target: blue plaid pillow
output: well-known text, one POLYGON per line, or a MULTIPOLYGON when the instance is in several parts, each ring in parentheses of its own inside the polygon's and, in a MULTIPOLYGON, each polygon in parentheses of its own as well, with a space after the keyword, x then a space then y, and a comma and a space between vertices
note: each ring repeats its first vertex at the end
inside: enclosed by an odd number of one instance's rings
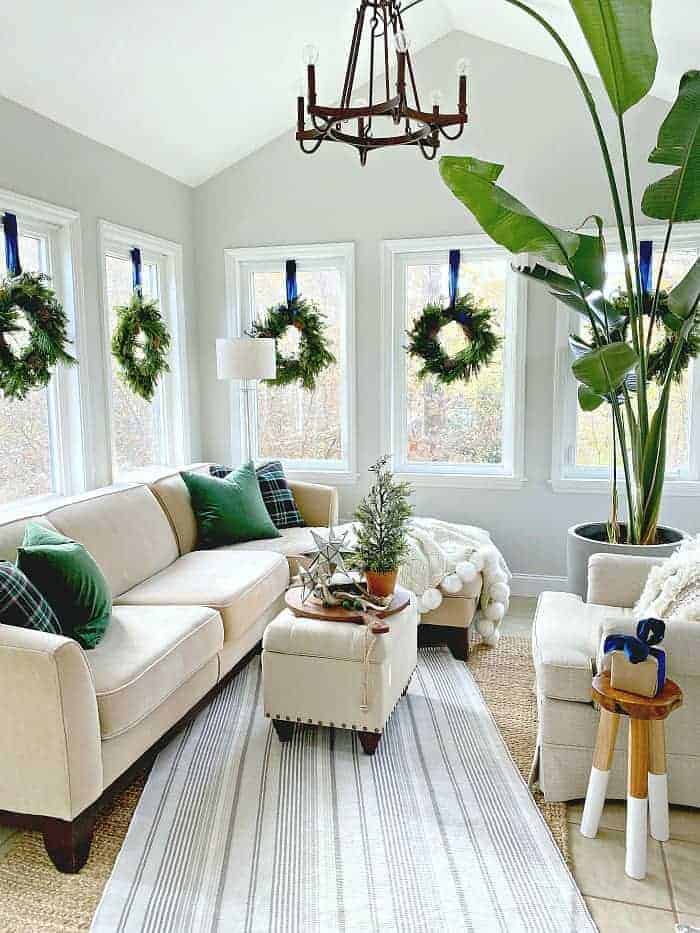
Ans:
MULTIPOLYGON (((301 527, 305 525, 297 506, 292 492, 288 485, 281 462, 277 461, 270 461, 256 469, 257 478, 264 503, 275 526, 279 529, 301 527)), ((220 465, 210 466, 210 474, 215 477, 223 479, 232 471, 231 467, 220 465)))
POLYGON ((48 602, 23 572, 14 563, 0 561, 0 623, 24 628, 28 628, 53 634, 62 634, 58 619, 48 602))

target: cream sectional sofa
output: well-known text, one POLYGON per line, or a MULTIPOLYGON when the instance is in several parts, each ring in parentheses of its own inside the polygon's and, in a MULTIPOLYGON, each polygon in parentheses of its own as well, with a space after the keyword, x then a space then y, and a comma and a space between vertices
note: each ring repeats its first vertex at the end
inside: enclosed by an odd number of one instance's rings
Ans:
MULTIPOLYGON (((37 520, 84 544, 102 568, 113 595, 113 616, 102 643, 89 652, 70 639, 0 624, 0 742, 0 823, 40 829, 53 864, 63 871, 78 872, 88 857, 98 801, 125 785, 169 737, 257 650, 266 627, 284 605, 284 592, 295 569, 293 555, 312 549, 311 531, 338 522, 338 498, 334 487, 290 482, 306 528, 282 530, 280 538, 196 551, 197 529, 188 491, 178 471, 148 471, 138 477, 139 482, 103 489, 0 524, 0 559, 14 560, 28 520, 37 520)), ((468 626, 474 614, 474 598, 449 597, 429 619, 434 625, 421 627, 427 641, 443 639, 464 657, 468 626)), ((186 469, 208 473, 209 464, 195 464, 186 469)))
MULTIPOLYGON (((114 603, 113 616, 102 643, 90 652, 68 638, 0 625, 0 740, 0 823, 40 829, 53 862, 61 871, 79 871, 88 856, 98 799, 121 786, 164 736, 226 680, 259 644, 266 625, 280 611, 291 571, 286 556, 310 541, 309 528, 289 530, 278 539, 206 551, 196 551, 196 525, 185 484, 177 473, 153 478, 152 485, 136 484, 99 490, 38 515, 33 513, 0 525, 0 559, 14 560, 28 520, 36 520, 84 544, 97 560, 110 586, 114 603)), ((309 526, 324 527, 337 518, 337 492, 331 487, 291 483, 303 517, 309 526)), ((207 472, 207 464, 190 468, 207 472)))

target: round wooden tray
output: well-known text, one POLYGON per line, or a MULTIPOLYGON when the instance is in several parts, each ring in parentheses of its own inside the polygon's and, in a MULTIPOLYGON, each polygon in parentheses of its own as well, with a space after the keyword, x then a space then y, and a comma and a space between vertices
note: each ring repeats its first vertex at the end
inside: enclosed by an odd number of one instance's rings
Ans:
MULTIPOLYGON (((296 616, 306 618, 357 624, 371 624, 395 615, 405 609, 410 603, 410 595, 408 591, 398 586, 390 603, 385 608, 364 612, 360 610, 350 610, 339 607, 327 607, 313 597, 302 603, 302 594, 303 588, 299 586, 293 586, 288 589, 285 595, 286 604, 296 616)), ((387 631, 389 626, 380 626, 387 631)))

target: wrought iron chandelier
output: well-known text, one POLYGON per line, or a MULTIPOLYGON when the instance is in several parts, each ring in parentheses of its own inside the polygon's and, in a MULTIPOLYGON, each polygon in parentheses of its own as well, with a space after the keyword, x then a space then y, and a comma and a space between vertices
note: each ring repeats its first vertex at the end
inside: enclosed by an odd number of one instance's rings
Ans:
POLYGON ((461 58, 457 64, 459 90, 457 114, 442 113, 440 107, 442 95, 438 90, 432 93, 430 110, 422 110, 402 14, 422 0, 415 0, 402 9, 401 0, 360 0, 348 60, 339 106, 326 106, 318 102, 316 91, 316 69, 318 50, 313 45, 306 46, 303 53, 307 71, 307 96, 299 95, 297 101, 297 139, 303 152, 313 155, 324 141, 334 141, 353 146, 359 153, 361 164, 365 165, 369 151, 386 147, 404 145, 417 146, 426 159, 433 160, 440 145, 440 136, 452 140, 461 137, 467 120, 467 61, 461 58), (352 100, 364 34, 369 37, 369 100, 352 100), (376 130, 388 119, 399 129, 380 135, 376 130), (394 94, 391 87, 391 72, 392 46, 396 59, 396 81, 394 94), (375 65, 384 69, 383 80, 375 80, 375 65), (446 131, 450 127, 458 127, 452 136, 446 131), (306 126, 306 113, 310 116, 310 127, 306 126))

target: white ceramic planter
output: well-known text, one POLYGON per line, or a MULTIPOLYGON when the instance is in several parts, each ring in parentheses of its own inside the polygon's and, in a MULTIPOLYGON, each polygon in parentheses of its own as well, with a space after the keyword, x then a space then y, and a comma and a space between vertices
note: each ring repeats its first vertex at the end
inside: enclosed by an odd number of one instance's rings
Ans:
POLYGON ((611 544, 606 541, 606 523, 582 523, 569 528, 567 536, 567 557, 568 591, 586 598, 588 561, 591 555, 598 553, 606 553, 624 555, 637 555, 655 558, 671 556, 685 536, 684 532, 671 527, 659 526, 658 532, 664 543, 645 546, 641 545, 611 544))

